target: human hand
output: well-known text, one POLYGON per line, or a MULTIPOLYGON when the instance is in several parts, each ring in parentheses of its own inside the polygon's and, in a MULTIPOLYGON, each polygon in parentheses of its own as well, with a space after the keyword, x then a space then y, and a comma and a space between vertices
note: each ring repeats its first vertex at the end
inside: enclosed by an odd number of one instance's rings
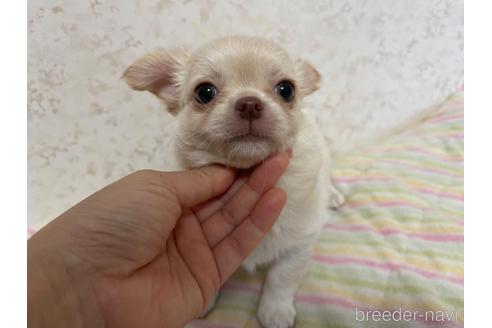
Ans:
POLYGON ((214 166, 183 172, 139 171, 116 182, 92 195, 60 216, 28 240, 28 323, 30 327, 181 327, 200 314, 220 287, 261 240, 274 223, 285 204, 286 194, 274 185, 288 166, 288 153, 282 153, 266 160, 246 178, 235 179, 235 171, 222 167, 214 166))

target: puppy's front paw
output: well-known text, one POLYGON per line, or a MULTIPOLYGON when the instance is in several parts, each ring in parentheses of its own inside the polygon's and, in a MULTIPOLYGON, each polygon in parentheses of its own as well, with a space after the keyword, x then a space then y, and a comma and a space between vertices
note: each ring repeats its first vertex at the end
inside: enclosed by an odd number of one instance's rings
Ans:
POLYGON ((257 315, 259 320, 263 327, 268 328, 286 328, 293 327, 295 319, 296 313, 293 300, 292 298, 285 299, 273 298, 268 298, 262 297, 259 304, 258 311, 257 315))
POLYGON ((332 187, 330 191, 330 193, 328 201, 329 208, 333 209, 337 209, 345 202, 345 198, 343 194, 338 190, 334 187, 332 187))

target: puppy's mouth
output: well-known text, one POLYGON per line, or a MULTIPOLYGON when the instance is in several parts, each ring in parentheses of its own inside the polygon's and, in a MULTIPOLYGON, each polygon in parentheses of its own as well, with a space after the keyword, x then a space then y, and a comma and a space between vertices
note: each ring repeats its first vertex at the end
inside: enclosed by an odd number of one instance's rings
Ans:
POLYGON ((227 130, 227 135, 220 139, 215 139, 218 143, 217 154, 220 160, 227 165, 238 168, 250 168, 262 161, 270 155, 279 151, 282 147, 275 133, 275 128, 273 123, 268 121, 256 122, 249 122, 241 121, 241 122, 229 125, 227 130))
POLYGON ((252 132, 248 132, 248 133, 239 134, 234 136, 229 139, 230 142, 253 142, 266 141, 271 139, 271 137, 267 135, 252 132))
POLYGON ((265 128, 264 124, 254 124, 250 120, 249 124, 244 124, 244 123, 231 131, 232 137, 228 140, 231 142, 263 142, 272 140, 271 136, 265 128))
POLYGON ((254 131, 251 131, 246 133, 238 133, 229 138, 226 143, 228 146, 228 153, 224 157, 227 161, 226 165, 229 165, 234 167, 243 169, 252 167, 260 162, 273 153, 277 151, 277 147, 272 136, 254 131))

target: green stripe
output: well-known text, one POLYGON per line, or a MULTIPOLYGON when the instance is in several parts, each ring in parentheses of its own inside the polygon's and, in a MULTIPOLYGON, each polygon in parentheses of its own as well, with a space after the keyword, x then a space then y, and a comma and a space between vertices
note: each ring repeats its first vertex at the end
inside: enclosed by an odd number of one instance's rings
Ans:
POLYGON ((458 262, 454 264, 459 264, 463 262, 463 254, 456 254, 456 252, 448 253, 440 252, 432 250, 424 249, 408 249, 408 245, 398 246, 400 245, 388 245, 384 242, 380 242, 376 240, 359 239, 351 240, 347 238, 341 238, 338 236, 329 236, 323 235, 320 239, 320 246, 324 243, 328 244, 345 245, 349 244, 352 245, 360 245, 364 246, 373 247, 379 250, 395 251, 402 255, 406 255, 419 256, 426 258, 431 258, 444 259, 458 262))
MULTIPOLYGON (((409 140, 411 141, 384 145, 383 147, 376 150, 370 154, 366 153, 354 154, 348 155, 339 161, 341 163, 349 163, 354 161, 361 162, 372 161, 379 160, 388 156, 405 156, 406 158, 416 156, 429 157, 429 162, 440 162, 441 157, 448 160, 459 158, 463 158, 464 152, 464 148, 463 143, 459 142, 452 145, 443 145, 443 141, 434 142, 426 144, 417 143, 419 149, 423 150, 431 154, 422 153, 408 148, 417 146, 415 140, 409 140), (433 156, 436 156, 440 158, 431 157, 433 156)), ((462 161, 455 161, 455 165, 460 165, 462 161)), ((451 166, 453 162, 449 163, 446 163, 451 166)))
MULTIPOLYGON (((407 167, 406 164, 412 165, 412 163, 392 163, 381 161, 370 168, 371 171, 379 169, 386 173, 386 175, 391 177, 390 173, 394 173, 398 172, 398 177, 404 176, 405 177, 423 177, 433 179, 436 177, 438 179, 445 179, 449 184, 450 180, 463 180, 463 171, 455 172, 449 172, 449 170, 445 172, 438 172, 426 171, 425 167, 419 168, 421 169, 407 167), (405 174, 402 174, 401 170, 404 170, 405 174)), ((433 166, 436 167, 436 165, 433 166)))
POLYGON ((458 252, 463 253, 463 242, 451 242, 439 243, 439 242, 416 239, 409 240, 404 236, 396 235, 384 236, 370 232, 356 231, 331 231, 328 229, 323 234, 322 238, 329 236, 338 236, 341 238, 346 238, 346 243, 350 243, 353 241, 366 239, 379 240, 392 245, 392 247, 398 247, 395 245, 400 245, 404 249, 411 245, 415 245, 420 248, 437 250, 451 253, 458 252))
MULTIPOLYGON (((431 224, 437 223, 441 224, 446 223, 453 223, 448 217, 439 217, 436 215, 443 215, 440 213, 432 213, 433 216, 426 217, 424 218, 422 214, 422 210, 414 208, 408 208, 402 209, 397 207, 393 208, 382 208, 375 205, 372 207, 362 207, 356 209, 357 213, 352 213, 356 210, 349 208, 340 208, 337 212, 347 220, 354 218, 358 218, 364 221, 369 221, 366 219, 371 219, 371 223, 382 217, 388 217, 398 222, 408 223, 417 222, 420 224, 432 223, 431 224)), ((459 217, 463 217, 461 214, 459 217)))
MULTIPOLYGON (((418 173, 411 171, 407 168, 403 168, 399 166, 381 168, 379 164, 366 168, 366 174, 361 174, 360 169, 355 166, 351 168, 345 167, 338 167, 333 170, 334 176, 335 178, 340 175, 344 176, 348 174, 356 178, 360 177, 364 177, 367 175, 375 175, 395 180, 393 183, 401 182, 405 178, 410 178, 425 185, 431 185, 432 188, 441 189, 450 186, 456 188, 458 179, 460 187, 463 183, 463 177, 447 177, 433 173, 428 173, 419 171, 418 173)), ((363 184, 370 185, 374 184, 389 183, 388 181, 371 181, 365 182, 364 180, 363 184)), ((362 184, 357 182, 349 184, 352 186, 362 184)))
MULTIPOLYGON (((428 160, 424 159, 426 155, 419 153, 408 152, 406 153, 388 153, 383 155, 381 159, 399 160, 403 161, 420 166, 426 166, 422 168, 424 169, 427 167, 435 167, 446 170, 453 173, 463 173, 463 164, 459 162, 453 163, 448 163, 434 159, 432 160, 428 160)), ((398 162, 393 164, 398 165, 398 162)))
MULTIPOLYGON (((333 265, 332 264, 313 261, 311 262, 312 272, 329 272, 336 275, 357 278, 363 277, 372 281, 386 281, 391 276, 389 271, 374 269, 349 263, 333 265)), ((429 279, 410 271, 403 271, 407 284, 411 284, 419 286, 432 286, 432 288, 437 287, 441 289, 440 292, 446 291, 452 293, 448 296, 456 296, 456 290, 461 290, 462 292, 463 287, 441 279, 429 279)), ((395 275, 394 278, 402 279, 401 275, 395 275)))
POLYGON ((378 155, 385 154, 406 154, 411 155, 426 156, 433 159, 437 161, 444 160, 452 161, 457 164, 459 164, 462 162, 458 159, 463 159, 463 154, 464 152, 463 147, 456 147, 458 146, 462 146, 460 141, 457 146, 455 143, 453 148, 446 149, 441 146, 443 145, 435 145, 423 144, 419 143, 417 146, 417 150, 415 152, 413 149, 416 145, 415 140, 407 142, 399 142, 393 145, 394 144, 385 145, 378 150, 378 155), (424 150, 425 152, 420 152, 419 150, 424 150))
MULTIPOLYGON (((435 297, 437 301, 446 303, 446 305, 462 307, 464 303, 463 298, 463 287, 449 284, 441 280, 425 280, 421 277, 411 273, 406 274, 403 282, 400 276, 394 275, 388 276, 384 273, 366 269, 356 269, 353 267, 342 265, 333 266, 328 264, 324 265, 321 263, 314 263, 310 267, 310 275, 305 284, 311 284, 317 286, 324 283, 336 283, 341 288, 346 288, 352 291, 354 286, 362 287, 381 292, 392 292, 411 296, 407 298, 403 298, 411 303, 418 294, 424 298, 430 295, 435 297), (398 280, 395 282, 390 282, 393 280, 398 280)), ((368 296, 375 297, 374 295, 366 294, 368 296)))
POLYGON ((435 290, 420 286, 401 284, 397 285, 393 284, 384 284, 376 282, 360 279, 344 276, 337 276, 318 271, 313 271, 310 275, 311 277, 331 283, 336 282, 344 288, 347 287, 354 291, 354 287, 367 288, 387 294, 387 293, 407 295, 417 296, 418 295, 427 296, 432 295, 442 300, 445 300, 448 305, 462 307, 463 305, 463 299, 454 295, 445 296, 441 293, 436 293, 435 290))
POLYGON ((445 122, 439 122, 439 127, 429 126, 424 127, 421 129, 427 133, 433 134, 429 137, 431 137, 439 138, 439 133, 444 132, 463 132, 463 125, 462 121, 447 121, 445 122))
MULTIPOLYGON (((365 196, 361 198, 366 200, 368 195, 370 195, 372 199, 375 196, 383 196, 388 199, 403 200, 409 200, 414 202, 421 206, 425 206, 427 204, 427 200, 424 196, 417 192, 412 193, 407 190, 406 191, 401 188, 399 190, 395 188, 395 191, 390 191, 381 189, 361 187, 362 188, 355 188, 349 195, 352 200, 358 199, 357 196, 365 196)), ((448 201, 448 199, 443 199, 444 201, 448 201)), ((456 202, 456 200, 452 200, 450 201, 456 202)), ((373 205, 377 206, 377 202, 373 205)))
MULTIPOLYGON (((375 205, 372 207, 365 207, 357 208, 356 210, 342 206, 338 211, 339 214, 344 217, 344 220, 350 220, 350 217, 366 219, 376 219, 383 216, 389 216, 403 222, 421 221, 438 222, 444 222, 451 221, 449 218, 440 213, 431 213, 432 215, 424 218, 421 209, 413 208, 408 208, 402 209, 397 207, 391 208, 383 208, 375 205), (438 215, 443 215, 442 217, 438 217, 438 215)), ((463 213, 459 213, 460 215, 456 216, 456 218, 463 218, 463 213)))
MULTIPOLYGON (((374 186, 372 183, 367 185, 363 185, 359 186, 353 188, 354 191, 368 193, 391 193, 391 195, 396 194, 401 194, 408 195, 410 192, 419 195, 414 197, 420 199, 427 197, 429 195, 412 190, 415 187, 410 187, 411 189, 409 191, 409 186, 397 186, 393 183, 386 183, 384 184, 378 184, 378 186, 374 186)), ((445 198, 446 202, 448 199, 451 201, 463 201, 448 198, 445 198)), ((456 195, 462 194, 462 190, 456 192, 455 191, 456 195)), ((431 190, 431 191, 439 192, 435 190, 431 190)), ((449 192, 449 190, 446 191, 449 192)))
POLYGON ((437 155, 446 157, 449 156, 463 155, 464 142, 455 140, 450 144, 442 138, 431 139, 427 136, 424 144, 421 139, 416 142, 415 138, 410 138, 399 140, 396 142, 386 143, 370 152, 367 151, 355 153, 348 155, 342 159, 343 161, 355 158, 364 160, 372 158, 379 158, 383 156, 394 154, 401 154, 405 153, 412 155, 416 153, 409 149, 402 149, 406 147, 414 147, 416 144, 420 148, 424 149, 429 152, 434 153, 437 155), (395 150, 388 150, 384 148, 387 147, 398 148, 395 150))
MULTIPOLYGON (((410 228, 420 233, 430 232, 432 230, 434 234, 444 233, 444 234, 461 232, 463 228, 452 221, 444 219, 440 219, 424 218, 423 216, 411 218, 409 217, 397 217, 398 213, 386 211, 385 213, 365 216, 361 215, 357 216, 346 217, 345 220, 347 224, 367 223, 372 229, 379 229, 386 226, 390 223, 393 223, 398 229, 405 230, 405 228, 410 228), (457 232, 446 232, 451 230, 457 232)), ((347 212, 341 212, 343 217, 347 212)))

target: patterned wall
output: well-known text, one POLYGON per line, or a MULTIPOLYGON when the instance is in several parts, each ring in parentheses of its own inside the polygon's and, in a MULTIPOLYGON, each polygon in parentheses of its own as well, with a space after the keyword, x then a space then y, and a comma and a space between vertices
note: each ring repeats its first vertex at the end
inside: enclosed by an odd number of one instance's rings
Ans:
POLYGON ((122 70, 138 56, 155 47, 194 46, 212 38, 229 34, 249 34, 265 36, 278 41, 297 55, 307 57, 324 76, 324 87, 311 99, 313 113, 318 116, 326 134, 339 149, 346 142, 368 137, 403 120, 410 115, 442 99, 463 84, 463 2, 454 0, 384 0, 248 1, 234 0, 171 1, 117 0, 65 1, 33 0, 28 2, 28 208, 30 225, 36 228, 96 189, 134 170, 145 168, 165 169, 171 165, 170 145, 173 119, 161 107, 158 101, 146 94, 131 92, 120 78, 122 70))

